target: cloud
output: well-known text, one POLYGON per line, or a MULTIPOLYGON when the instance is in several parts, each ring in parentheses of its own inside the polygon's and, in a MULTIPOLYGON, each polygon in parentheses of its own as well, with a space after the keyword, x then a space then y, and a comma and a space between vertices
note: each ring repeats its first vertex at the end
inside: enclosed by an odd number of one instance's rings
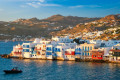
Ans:
POLYGON ((54 4, 44 4, 38 3, 39 6, 60 6, 62 5, 54 4))
POLYGON ((71 6, 68 8, 81 8, 85 6, 82 5, 79 5, 75 6, 71 6))
POLYGON ((98 5, 78 5, 76 6, 71 6, 68 8, 82 8, 86 7, 91 8, 102 7, 98 5))
POLYGON ((31 7, 37 8, 42 6, 45 7, 50 6, 54 6, 58 7, 62 5, 56 4, 50 4, 44 3, 44 0, 40 0, 36 2, 26 3, 28 6, 33 6, 31 7))
POLYGON ((33 2, 31 3, 26 3, 26 4, 35 8, 38 8, 39 6, 39 5, 33 2))
MULTIPOLYGON (((56 4, 49 4, 48 5, 47 0, 25 0, 24 1, 28 1, 23 4, 19 6, 22 8, 25 8, 30 6, 36 8, 42 7, 46 7, 51 6, 52 7, 53 6, 60 7, 62 5, 56 4)), ((19 1, 23 1, 23 0, 17 0, 19 1)))

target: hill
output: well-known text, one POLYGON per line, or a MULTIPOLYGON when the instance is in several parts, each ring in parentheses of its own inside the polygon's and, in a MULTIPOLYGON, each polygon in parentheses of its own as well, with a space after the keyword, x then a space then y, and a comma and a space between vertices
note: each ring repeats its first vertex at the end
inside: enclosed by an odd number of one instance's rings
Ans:
POLYGON ((22 38, 22 39, 27 38, 42 37, 40 36, 49 37, 53 36, 49 33, 53 32, 57 32, 65 29, 69 27, 73 27, 72 28, 79 23, 84 23, 89 22, 100 19, 101 18, 88 18, 84 17, 70 16, 54 15, 45 19, 41 19, 41 20, 36 18, 26 19, 19 19, 14 21, 8 22, 2 22, 1 20, 0 25, 0 40, 7 39, 18 38, 22 38))
POLYGON ((85 32, 101 31, 105 30, 109 28, 118 27, 120 24, 120 14, 116 14, 118 15, 111 15, 105 16, 105 17, 98 20, 93 21, 84 23, 80 23, 75 26, 76 27, 71 28, 67 28, 63 30, 59 31, 56 33, 52 32, 51 35, 62 35, 66 34, 79 36, 77 35, 82 34, 85 32))

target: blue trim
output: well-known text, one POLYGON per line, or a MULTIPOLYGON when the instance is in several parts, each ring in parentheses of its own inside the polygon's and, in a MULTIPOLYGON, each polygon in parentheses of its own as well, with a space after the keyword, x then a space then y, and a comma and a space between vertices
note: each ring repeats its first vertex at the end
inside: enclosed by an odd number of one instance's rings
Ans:
POLYGON ((46 52, 46 55, 52 55, 52 52, 46 52))

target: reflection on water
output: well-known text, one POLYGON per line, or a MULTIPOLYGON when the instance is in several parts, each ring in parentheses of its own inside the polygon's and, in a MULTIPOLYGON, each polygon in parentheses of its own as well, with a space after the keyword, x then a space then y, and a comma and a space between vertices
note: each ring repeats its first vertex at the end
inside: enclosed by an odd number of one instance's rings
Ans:
POLYGON ((0 58, 0 76, 1 79, 0 80, 10 80, 8 79, 15 80, 33 80, 42 80, 40 79, 49 80, 54 80, 58 79, 62 80, 66 79, 79 80, 116 80, 120 78, 120 64, 104 63, 99 63, 83 62, 66 61, 60 61, 44 60, 33 60, 25 59, 21 60, 15 59, 4 59, 0 58), (5 75, 2 70, 6 69, 10 69, 16 66, 23 70, 23 73, 19 74, 9 75, 5 75))
POLYGON ((57 61, 57 65, 63 65, 63 61, 57 61))
MULTIPOLYGON (((65 61, 61 61, 43 60, 35 60, 25 59, 21 60, 15 59, 6 59, 0 58, 0 80, 119 80, 120 78, 120 64, 106 63, 101 63, 83 62, 65 61), (8 75, 4 74, 3 70, 8 69, 12 69, 14 67, 18 67, 23 70, 23 73, 19 74, 10 74, 8 75)), ((18 42, 12 43, 14 42, 10 42, 6 43, 0 43, 1 44, 0 47, 4 45, 7 46, 10 46, 10 48, 7 48, 8 51, 6 52, 10 53, 11 50, 13 45, 18 44, 18 42)), ((3 51, 2 49, 6 50, 6 47, 4 48, 0 48, 0 53, 4 53, 1 51, 3 51)))
POLYGON ((45 60, 34 60, 35 65, 37 66, 41 66, 42 67, 46 65, 46 64, 50 66, 52 65, 52 61, 50 59, 49 61, 45 60))
POLYGON ((66 63, 69 65, 74 65, 76 63, 73 61, 67 61, 66 63))

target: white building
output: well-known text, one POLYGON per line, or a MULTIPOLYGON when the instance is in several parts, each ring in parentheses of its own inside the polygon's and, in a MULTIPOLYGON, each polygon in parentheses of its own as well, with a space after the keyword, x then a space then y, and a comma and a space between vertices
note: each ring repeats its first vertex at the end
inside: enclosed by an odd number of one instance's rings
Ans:
POLYGON ((13 46, 13 50, 10 55, 14 57, 22 57, 22 46, 19 44, 15 46, 13 46))
POLYGON ((35 45, 38 43, 24 43, 22 44, 23 50, 23 52, 22 53, 24 58, 31 58, 32 57, 37 55, 32 55, 34 51, 35 45))
POLYGON ((67 36, 64 37, 60 36, 62 37, 55 36, 57 37, 52 37, 52 41, 56 41, 60 43, 69 43, 73 41, 73 39, 71 39, 67 36))

